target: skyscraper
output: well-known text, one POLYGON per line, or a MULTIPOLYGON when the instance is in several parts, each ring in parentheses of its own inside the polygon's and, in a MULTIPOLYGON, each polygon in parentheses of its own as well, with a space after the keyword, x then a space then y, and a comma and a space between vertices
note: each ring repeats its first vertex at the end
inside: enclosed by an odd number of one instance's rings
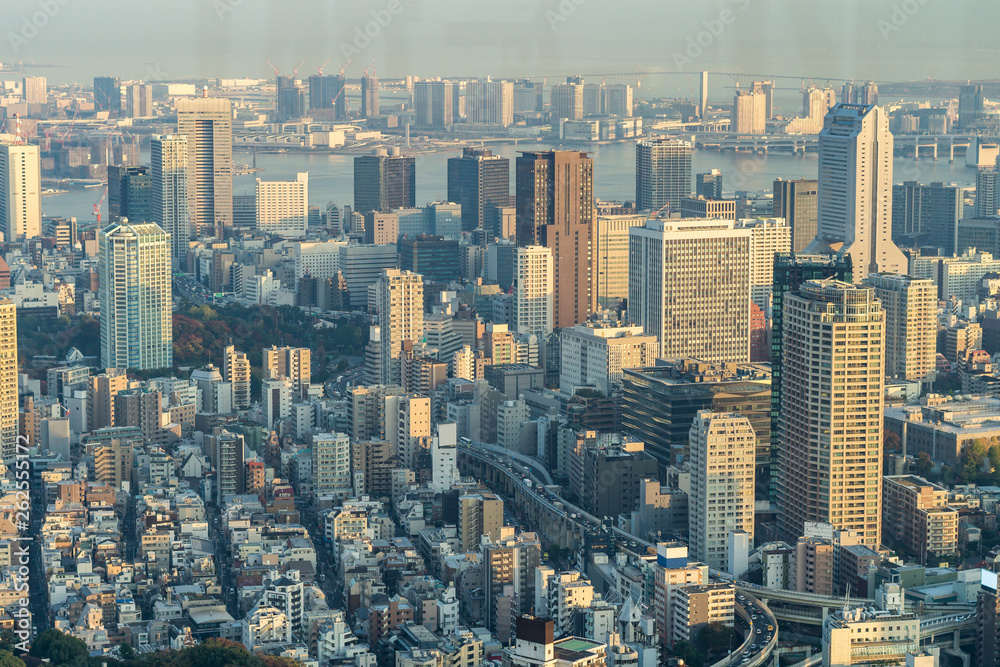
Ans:
POLYGON ((250 394, 251 382, 251 367, 245 352, 237 352, 234 345, 229 345, 224 350, 222 369, 223 381, 231 384, 233 391, 233 403, 236 410, 246 409, 250 406, 251 398, 250 394))
POLYGON ((107 226, 98 232, 99 262, 99 294, 101 306, 101 362, 103 367, 142 370, 172 367, 172 293, 170 263, 170 235, 153 223, 133 223, 124 220, 107 226))
POLYGON ((750 278, 751 288, 751 300, 764 312, 769 311, 773 288, 774 260, 777 255, 791 252, 791 230, 782 218, 755 218, 737 221, 737 228, 750 230, 751 236, 750 278))
POLYGON ((755 472, 755 456, 757 437, 749 419, 737 413, 719 413, 703 410, 698 412, 690 430, 690 450, 689 540, 692 559, 706 563, 711 568, 726 570, 729 556, 729 531, 743 531, 749 533, 752 545, 754 532, 755 472))
POLYGON ((679 211, 681 199, 691 194, 691 162, 692 148, 689 142, 671 139, 652 139, 638 142, 636 146, 636 208, 641 211, 647 210, 658 211, 667 206, 671 212, 679 211))
POLYGON ((645 225, 646 215, 624 215, 598 216, 594 238, 595 288, 595 300, 599 309, 617 309, 628 298, 629 280, 629 234, 632 227, 641 227, 645 225))
POLYGON ((262 375, 264 379, 273 378, 283 378, 288 380, 291 384, 293 400, 300 401, 306 397, 311 383, 311 352, 310 348, 281 347, 273 346, 262 350, 262 375))
POLYGON ((19 424, 18 409, 18 354, 16 306, 10 299, 2 299, 0 303, 0 458, 4 463, 11 464, 17 453, 17 440, 19 424))
POLYGON ((661 356, 672 358, 692 357, 707 362, 747 362, 749 358, 751 232, 747 229, 737 229, 733 221, 713 219, 657 219, 647 221, 646 226, 630 228, 629 281, 629 319, 660 340, 661 356))
POLYGON ((841 104, 878 105, 878 88, 874 81, 868 80, 863 84, 859 84, 853 81, 848 81, 842 86, 841 97, 841 104))
POLYGON ((363 215, 373 211, 386 212, 398 208, 415 208, 415 158, 400 155, 397 148, 391 149, 377 149, 376 154, 354 157, 354 211, 363 215))
POLYGON ((335 109, 335 120, 346 120, 346 101, 345 80, 343 75, 326 75, 319 74, 310 76, 308 80, 309 90, 309 109, 335 109))
POLYGON ((153 178, 149 167, 123 166, 108 165, 108 221, 113 222, 123 216, 134 222, 156 222, 160 225, 162 221, 152 218, 153 178))
POLYGON ((94 109, 99 112, 104 111, 110 112, 110 115, 114 117, 120 117, 122 112, 121 99, 121 82, 118 77, 101 76, 93 78, 94 109))
POLYGON ((171 242, 171 257, 180 260, 185 260, 191 233, 188 164, 188 139, 184 136, 177 133, 172 135, 154 135, 151 140, 151 175, 152 185, 151 208, 151 220, 159 225, 169 235, 171 242))
POLYGON ((423 280, 419 274, 393 269, 385 269, 375 285, 375 301, 378 314, 381 335, 380 356, 380 372, 379 385, 402 385, 402 366, 403 346, 405 341, 419 342, 424 330, 423 307, 423 280))
POLYGON ((919 279, 897 274, 871 274, 868 278, 868 285, 872 287, 885 312, 885 373, 887 377, 896 378, 908 381, 921 381, 930 379, 936 367, 937 316, 937 298, 936 287, 931 279, 919 279))
POLYGON ((509 127, 513 122, 513 83, 509 81, 495 81, 488 79, 484 81, 474 80, 468 81, 466 92, 466 118, 469 123, 509 127))
POLYGON ((40 157, 39 146, 26 144, 0 143, 0 229, 6 242, 30 239, 41 235, 41 210, 40 157))
POLYGON ((1000 171, 995 167, 982 167, 977 170, 976 187, 975 218, 992 218, 1000 212, 1000 171))
POLYGON ((984 117, 984 98, 982 85, 964 85, 960 87, 959 99, 958 122, 958 128, 965 129, 973 125, 984 117))
POLYGON ((361 80, 361 117, 366 118, 372 117, 380 115, 379 85, 379 81, 377 77, 373 75, 369 76, 366 71, 361 80))
POLYGON ((593 161, 587 153, 572 151, 548 151, 544 152, 521 152, 516 161, 517 246, 541 245, 550 249, 554 260, 555 326, 561 328, 584 322, 594 309, 592 240, 594 216, 593 161))
POLYGON ((922 185, 915 181, 908 181, 893 185, 892 210, 892 236, 895 243, 904 247, 935 246, 941 248, 947 257, 957 253, 958 222, 963 217, 964 201, 962 188, 952 185, 946 186, 941 182, 922 185))
POLYGON ((713 169, 709 172, 697 174, 695 178, 695 197, 703 197, 708 200, 721 200, 723 189, 723 175, 719 169, 713 169))
POLYGON ((188 194, 190 205, 190 221, 195 232, 200 235, 214 235, 220 239, 232 225, 233 218, 232 169, 232 108, 229 99, 211 98, 178 99, 178 133, 187 137, 188 177, 188 194))
POLYGON ((884 387, 885 313, 870 288, 829 279, 807 282, 784 298, 783 366, 779 468, 778 500, 780 525, 786 538, 793 541, 803 534, 806 521, 829 523, 835 528, 859 531, 864 544, 875 547, 880 543, 882 442, 884 387))
POLYGON ((827 115, 819 139, 818 220, 817 236, 805 250, 810 253, 836 253, 851 256, 855 282, 860 283, 868 273, 885 272, 906 273, 907 259, 891 239, 892 225, 893 139, 888 127, 888 116, 880 107, 860 105, 838 104, 827 115))
POLYGON ((738 134, 764 134, 766 130, 767 108, 767 96, 762 92, 754 90, 737 90, 733 102, 730 124, 730 132, 738 134))
POLYGON ((553 121, 564 119, 580 119, 584 117, 584 84, 580 82, 568 81, 566 83, 558 84, 552 87, 551 114, 553 121))
POLYGON ((126 86, 126 99, 125 116, 129 118, 141 118, 153 116, 152 89, 152 85, 139 83, 126 86))
POLYGON ((25 104, 47 104, 48 100, 47 91, 47 82, 46 77, 36 76, 23 77, 22 86, 25 104))
POLYGON ((298 85, 292 76, 280 76, 276 76, 276 110, 278 122, 285 122, 290 120, 302 118, 305 114, 305 91, 302 86, 298 85))
POLYGON ((414 82, 414 100, 415 122, 418 126, 441 128, 445 128, 452 125, 455 121, 454 112, 454 99, 455 83, 450 81, 430 80, 414 82))
POLYGON ((517 333, 544 336, 553 332, 553 260, 550 248, 539 246, 518 247, 515 256, 514 279, 513 289, 515 304, 515 317, 514 328, 517 333))
POLYGON ((818 221, 818 181, 805 179, 791 180, 776 179, 773 183, 773 216, 784 218, 791 228, 792 240, 792 252, 801 253, 816 236, 818 221))
POLYGON ((493 155, 488 149, 474 148, 464 148, 462 156, 448 159, 448 200, 461 205, 463 232, 484 228, 486 211, 491 207, 507 207, 510 202, 510 187, 509 160, 505 157, 493 155))
POLYGON ((264 181, 256 178, 256 218, 258 230, 286 237, 300 237, 306 235, 308 220, 308 172, 298 173, 295 181, 264 181))

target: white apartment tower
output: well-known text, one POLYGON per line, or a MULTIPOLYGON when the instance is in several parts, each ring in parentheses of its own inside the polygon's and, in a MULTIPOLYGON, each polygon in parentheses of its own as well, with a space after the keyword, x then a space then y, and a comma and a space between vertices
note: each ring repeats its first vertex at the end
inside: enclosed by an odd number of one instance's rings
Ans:
POLYGON ((291 237, 301 237, 306 235, 308 220, 308 173, 298 173, 295 181, 264 181, 256 178, 257 229, 280 236, 291 237))
POLYGON ((515 318, 514 327, 517 333, 544 336, 552 333, 554 318, 554 292, 552 251, 549 247, 532 245, 516 249, 514 259, 514 276, 515 318))
POLYGON ((892 240, 893 137, 888 127, 889 117, 881 107, 855 104, 838 104, 826 115, 823 128, 819 135, 818 195, 818 221, 817 236, 806 248, 806 253, 834 253, 851 256, 855 282, 860 284, 869 273, 906 273, 907 259, 892 240))
POLYGON ((0 142, 0 230, 3 234, 3 241, 10 242, 34 238, 41 235, 41 194, 40 157, 39 146, 26 144, 0 142))
POLYGON ((17 441, 19 429, 18 404, 19 395, 18 388, 18 352, 16 314, 16 307, 10 299, 1 299, 0 304, 0 459, 9 466, 15 459, 17 452, 17 441))
POLYGON ((242 352, 237 352, 234 345, 229 345, 224 350, 222 373, 223 380, 232 385, 234 409, 240 410, 249 408, 251 400, 250 390, 251 386, 251 366, 246 354, 242 352))
POLYGON ((170 258, 170 235, 154 223, 130 224, 124 217, 120 222, 109 225, 98 232, 100 321, 101 329, 101 363, 104 368, 120 368, 140 370, 172 367, 172 292, 170 258))
POLYGON ((633 227, 630 231, 629 284, 629 319, 659 340, 661 357, 692 357, 708 362, 747 362, 749 358, 750 310, 750 230, 736 228, 734 220, 692 219, 650 219, 644 227, 633 227))
POLYGON ((672 139, 651 139, 638 142, 636 146, 636 206, 639 211, 679 211, 682 198, 690 196, 692 188, 691 164, 692 156, 692 147, 689 142, 672 139))
POLYGON ((191 234, 190 207, 188 192, 188 145, 186 136, 177 134, 153 136, 150 143, 151 151, 152 201, 151 208, 153 219, 171 238, 171 256, 184 264, 191 234))
POLYGON ((737 90, 735 95, 731 114, 730 131, 737 134, 764 134, 766 130, 767 110, 767 97, 765 93, 752 90, 737 90))
POLYGON ((232 105, 229 99, 203 97, 177 100, 178 134, 186 136, 188 147, 188 192, 191 223, 197 235, 214 235, 221 238, 225 228, 232 227, 233 217, 232 167, 232 105))
POLYGON ((914 278, 897 274, 871 274, 868 279, 868 285, 872 287, 885 312, 885 376, 910 381, 930 380, 936 368, 937 304, 937 289, 932 280, 914 278))
POLYGON ((759 218, 739 220, 735 228, 749 230, 751 235, 750 268, 751 300, 765 313, 771 312, 769 307, 773 286, 774 258, 777 253, 789 253, 792 249, 792 229, 783 218, 759 218))
POLYGON ((329 493, 351 495, 352 491, 352 482, 350 462, 350 444, 349 437, 343 433, 316 433, 311 436, 312 471, 313 477, 313 491, 316 496, 329 493))
POLYGON ((789 292, 783 303, 783 354, 781 430, 785 437, 778 450, 779 477, 778 494, 780 525, 791 542, 803 534, 805 522, 830 523, 834 528, 858 531, 864 543, 872 547, 879 545, 881 519, 885 314, 872 289, 831 279, 806 281, 797 292, 789 292))
POLYGON ((418 342, 423 335, 424 326, 423 309, 423 286, 422 275, 397 269, 385 269, 375 285, 375 300, 381 334, 379 384, 390 386, 402 385, 402 353, 404 341, 418 342))
POLYGON ((496 125, 507 127, 513 124, 513 82, 505 81, 495 81, 488 79, 484 81, 474 80, 468 81, 466 88, 466 114, 467 122, 475 124, 496 125))
POLYGON ((748 419, 736 413, 725 414, 701 410, 690 428, 689 441, 690 450, 689 539, 692 558, 720 570, 727 570, 729 553, 729 532, 734 531, 747 531, 751 544, 754 528, 754 512, 755 452, 757 437, 748 419))

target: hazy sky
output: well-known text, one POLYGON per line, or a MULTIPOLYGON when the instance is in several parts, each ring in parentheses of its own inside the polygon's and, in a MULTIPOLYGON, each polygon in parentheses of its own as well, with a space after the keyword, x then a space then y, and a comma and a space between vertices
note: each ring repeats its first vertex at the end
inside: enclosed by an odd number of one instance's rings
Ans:
MULTIPOLYGON (((353 56, 344 73, 355 77, 374 60, 380 76, 547 76, 553 79, 571 74, 628 73, 644 68, 725 71, 810 77, 821 83, 824 77, 886 80, 996 78, 1000 15, 995 0, 833 0, 614 0, 4 0, 0 60, 61 64, 67 67, 27 70, 47 76, 53 83, 76 81, 89 84, 93 75, 108 74, 127 79, 170 79, 189 76, 264 77, 273 74, 265 58, 287 73, 304 60, 299 76, 311 74, 329 57, 326 73, 334 73, 353 56)), ((644 93, 687 94, 694 80, 686 75, 650 74, 643 82, 644 93)), ((636 81, 632 77, 608 77, 609 81, 636 81)))

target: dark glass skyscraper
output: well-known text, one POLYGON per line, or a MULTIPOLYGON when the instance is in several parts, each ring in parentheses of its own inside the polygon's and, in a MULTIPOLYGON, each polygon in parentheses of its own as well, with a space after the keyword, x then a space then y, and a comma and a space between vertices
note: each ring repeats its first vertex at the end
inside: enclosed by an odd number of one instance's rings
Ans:
POLYGON ((277 76, 276 81, 276 105, 278 121, 282 122, 303 117, 305 113, 305 92, 301 86, 295 84, 293 77, 289 76, 277 76))
MULTIPOLYGON (((383 148, 379 154, 356 157, 354 161, 354 211, 363 214, 373 211, 388 211, 398 208, 415 208, 415 158, 398 155, 389 155, 383 148)), ((397 154, 399 149, 393 149, 397 154)))
POLYGON ((499 156, 495 156, 488 150, 473 148, 465 148, 461 157, 448 158, 448 200, 462 205, 462 222, 463 232, 483 228, 487 210, 491 207, 505 207, 510 205, 510 182, 509 159, 499 156))
POLYGON ((152 214, 152 175, 148 167, 140 166, 108 166, 108 204, 109 222, 115 222, 121 217, 128 218, 130 222, 153 222, 152 214))
POLYGON ((346 103, 345 80, 343 75, 322 75, 318 74, 309 77, 309 109, 335 109, 335 120, 346 120, 346 103))
POLYGON ((108 111, 113 116, 122 116, 121 83, 120 78, 106 76, 94 77, 93 84, 95 111, 108 111))
POLYGON ((379 86, 379 80, 374 76, 369 76, 366 74, 361 80, 361 117, 366 118, 380 115, 379 86))
POLYGON ((806 179, 796 180, 786 180, 778 179, 773 182, 773 217, 785 218, 792 231, 792 252, 802 252, 815 237, 817 232, 818 181, 806 179))
POLYGON ((928 185, 921 185, 914 180, 893 185, 892 212, 892 237, 899 247, 911 247, 934 246, 942 248, 946 256, 952 256, 957 250, 956 240, 958 232, 958 224, 963 212, 963 198, 961 189, 957 186, 946 186, 942 183, 932 183, 928 185))
POLYGON ((453 239, 447 240, 439 236, 403 237, 398 243, 401 270, 410 271, 421 274, 426 281, 447 283, 461 278, 460 263, 456 260, 459 250, 458 241, 453 239))

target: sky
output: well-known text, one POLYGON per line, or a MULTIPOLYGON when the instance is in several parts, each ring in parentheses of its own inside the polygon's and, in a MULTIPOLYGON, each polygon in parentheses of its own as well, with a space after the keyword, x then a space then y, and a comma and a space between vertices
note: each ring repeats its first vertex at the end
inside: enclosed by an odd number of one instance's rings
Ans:
POLYGON ((47 76, 51 83, 90 82, 94 75, 114 75, 123 79, 172 80, 188 77, 273 77, 269 59, 284 75, 302 63, 299 76, 308 76, 329 59, 324 72, 357 77, 374 62, 380 77, 547 77, 551 82, 573 74, 635 84, 643 73, 640 95, 688 93, 697 86, 697 77, 678 72, 710 71, 800 77, 817 82, 850 78, 883 81, 996 78, 1000 17, 994 0, 689 0, 242 0, 4 0, 0 62, 22 61, 63 66, 27 69, 28 73, 47 76))

